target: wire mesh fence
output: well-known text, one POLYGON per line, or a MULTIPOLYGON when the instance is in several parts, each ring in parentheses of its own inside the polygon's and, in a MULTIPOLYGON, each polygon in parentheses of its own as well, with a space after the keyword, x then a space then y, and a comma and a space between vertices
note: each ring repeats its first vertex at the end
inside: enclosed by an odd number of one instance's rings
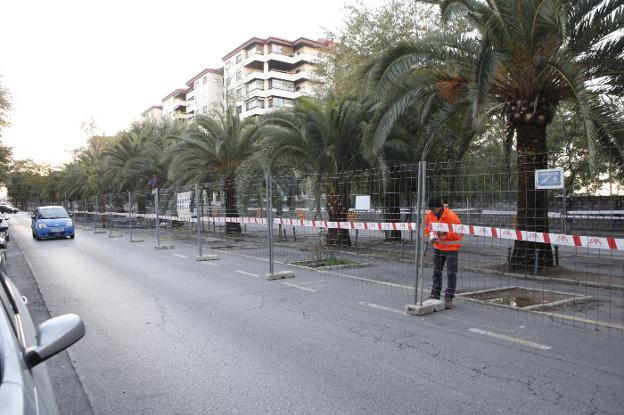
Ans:
POLYGON ((452 232, 461 235, 455 295, 463 299, 520 311, 523 316, 535 316, 587 327, 594 327, 624 333, 624 192, 619 173, 602 174, 600 188, 566 186, 567 177, 555 171, 546 171, 543 184, 535 173, 544 166, 543 161, 518 163, 507 160, 490 160, 486 162, 454 162, 424 163, 424 184, 419 186, 418 165, 393 166, 383 171, 374 169, 319 175, 274 174, 266 177, 221 177, 206 183, 197 183, 190 186, 102 195, 68 202, 77 224, 84 229, 137 240, 153 238, 156 246, 174 247, 177 243, 196 246, 200 257, 204 251, 271 260, 275 270, 307 269, 319 277, 337 279, 405 293, 407 303, 413 303, 416 278, 420 276, 425 299, 431 292, 434 266, 444 239, 452 232), (427 223, 428 206, 428 201, 439 197, 445 212, 455 212, 462 224, 427 223), (429 241, 432 230, 439 241, 429 241))

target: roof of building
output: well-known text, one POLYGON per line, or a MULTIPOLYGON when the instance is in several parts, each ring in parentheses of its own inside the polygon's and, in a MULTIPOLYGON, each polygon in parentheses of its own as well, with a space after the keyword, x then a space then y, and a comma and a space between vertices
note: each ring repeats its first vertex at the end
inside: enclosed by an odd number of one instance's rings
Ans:
POLYGON ((302 45, 306 45, 314 47, 325 47, 330 46, 331 42, 325 39, 320 39, 315 41, 304 37, 301 37, 293 41, 290 41, 282 38, 276 37, 269 37, 265 39, 260 38, 256 37, 251 38, 224 56, 222 59, 224 61, 228 59, 237 53, 256 43, 268 44, 269 43, 279 43, 287 46, 296 47, 302 45))
POLYGON ((161 100, 163 102, 174 96, 182 94, 186 94, 188 91, 188 89, 176 89, 161 100))
POLYGON ((211 68, 207 68, 203 70, 188 81, 185 84, 190 87, 191 87, 196 80, 200 78, 209 73, 215 74, 218 75, 223 75, 223 71, 224 71, 223 67, 215 69, 211 68))

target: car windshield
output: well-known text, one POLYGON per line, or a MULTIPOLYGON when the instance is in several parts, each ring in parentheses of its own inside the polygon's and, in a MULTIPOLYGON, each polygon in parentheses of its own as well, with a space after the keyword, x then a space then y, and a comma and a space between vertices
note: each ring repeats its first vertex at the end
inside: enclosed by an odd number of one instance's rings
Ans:
POLYGON ((43 209, 39 209, 39 219, 48 219, 69 218, 68 214, 64 208, 47 208, 43 209))

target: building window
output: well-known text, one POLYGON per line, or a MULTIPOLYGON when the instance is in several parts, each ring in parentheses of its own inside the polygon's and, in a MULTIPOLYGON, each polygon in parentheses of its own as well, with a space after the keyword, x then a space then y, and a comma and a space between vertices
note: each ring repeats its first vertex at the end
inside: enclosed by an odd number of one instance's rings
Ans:
POLYGON ((277 79, 270 79, 269 82, 269 88, 272 89, 276 89, 294 92, 295 90, 294 82, 277 79))
POLYGON ((236 63, 239 64, 242 60, 242 55, 240 54, 236 56, 236 63))
POLYGON ((242 96, 242 88, 237 88, 235 91, 235 100, 237 101, 241 100, 242 96))
POLYGON ((236 112, 239 116, 241 114, 242 110, 242 106, 237 106, 236 108, 236 112))
POLYGON ((207 76, 204 76, 202 79, 202 81, 204 85, 207 84, 207 76))
POLYGON ((203 106, 202 111, 202 113, 206 114, 208 112, 208 108, 207 106, 203 106))
POLYGON ((249 57, 255 54, 263 55, 263 51, 260 45, 255 45, 250 48, 246 50, 246 57, 249 57))
POLYGON ((255 80, 245 85, 247 86, 246 87, 246 92, 249 93, 255 90, 264 90, 264 81, 262 80, 255 80))
POLYGON ((273 43, 271 45, 271 52, 276 53, 283 54, 283 46, 279 44, 273 43))
POLYGON ((235 79, 236 81, 240 81, 242 76, 242 72, 240 70, 236 72, 235 79))
POLYGON ((246 110, 248 111, 255 108, 264 108, 264 100, 262 99, 257 99, 257 98, 246 102, 246 110))
POLYGON ((280 97, 270 97, 268 101, 269 101, 267 106, 276 108, 289 107, 293 105, 293 100, 280 97))

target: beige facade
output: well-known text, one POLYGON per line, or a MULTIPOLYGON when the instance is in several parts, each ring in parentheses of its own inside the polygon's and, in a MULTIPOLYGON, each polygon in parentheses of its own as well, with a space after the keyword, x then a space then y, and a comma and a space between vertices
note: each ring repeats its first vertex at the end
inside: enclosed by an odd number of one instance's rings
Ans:
POLYGON ((158 105, 154 105, 156 106, 152 106, 143 112, 141 115, 144 119, 152 121, 158 121, 162 119, 162 106, 158 105))
POLYGON ((187 104, 186 111, 187 119, 191 120, 198 115, 208 115, 213 114, 223 108, 223 68, 217 69, 213 69, 207 68, 185 83, 189 89, 186 95, 186 100, 187 104))
POLYGON ((162 100, 162 117, 171 120, 186 120, 187 116, 186 111, 187 105, 186 98, 186 94, 188 91, 188 89, 176 89, 164 98, 162 100))

